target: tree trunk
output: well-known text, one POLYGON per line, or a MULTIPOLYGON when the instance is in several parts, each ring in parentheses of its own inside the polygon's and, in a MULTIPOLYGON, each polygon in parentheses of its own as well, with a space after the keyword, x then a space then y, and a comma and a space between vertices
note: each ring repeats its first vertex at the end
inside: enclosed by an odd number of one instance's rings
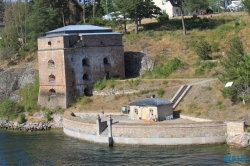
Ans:
POLYGON ((86 9, 85 4, 85 0, 83 0, 83 21, 85 25, 85 7, 86 9))
POLYGON ((135 34, 138 34, 138 21, 137 10, 137 6, 135 9, 135 34))
POLYGON ((123 14, 124 24, 124 33, 126 33, 126 21, 125 14, 123 14))
POLYGON ((181 14, 182 21, 183 31, 183 32, 184 37, 186 34, 186 30, 184 20, 183 11, 182 6, 180 6, 181 14))

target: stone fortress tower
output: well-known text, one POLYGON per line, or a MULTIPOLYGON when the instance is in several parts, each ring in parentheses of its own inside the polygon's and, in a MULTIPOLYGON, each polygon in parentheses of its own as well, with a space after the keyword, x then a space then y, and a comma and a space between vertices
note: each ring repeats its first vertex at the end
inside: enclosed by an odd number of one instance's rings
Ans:
POLYGON ((39 75, 40 86, 39 89, 38 103, 42 106, 53 108, 59 106, 66 109, 74 100, 76 98, 80 96, 87 96, 92 95, 93 84, 97 81, 115 76, 125 77, 124 60, 124 51, 122 41, 122 34, 113 32, 112 29, 97 26, 87 25, 70 25, 47 32, 46 36, 38 38, 38 53, 39 75))

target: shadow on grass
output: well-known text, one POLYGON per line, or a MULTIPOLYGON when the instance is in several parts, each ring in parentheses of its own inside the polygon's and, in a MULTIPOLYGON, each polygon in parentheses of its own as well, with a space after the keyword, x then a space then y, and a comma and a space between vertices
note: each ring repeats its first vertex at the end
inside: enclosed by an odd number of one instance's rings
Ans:
MULTIPOLYGON (((212 18, 214 17, 208 18, 203 18, 203 19, 199 17, 194 17, 190 18, 185 18, 185 26, 187 30, 197 29, 202 30, 209 29, 213 29, 228 22, 234 21, 236 19, 234 18, 212 18)), ((182 20, 180 19, 172 19, 164 22, 156 22, 145 24, 143 26, 143 30, 159 30, 157 31, 164 30, 173 30, 171 31, 177 30, 181 30, 182 28, 182 20)))

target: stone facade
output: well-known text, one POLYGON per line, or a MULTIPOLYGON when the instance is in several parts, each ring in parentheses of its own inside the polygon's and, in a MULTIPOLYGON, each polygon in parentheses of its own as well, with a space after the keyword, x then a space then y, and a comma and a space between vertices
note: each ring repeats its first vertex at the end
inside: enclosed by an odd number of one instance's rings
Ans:
POLYGON ((75 25, 73 26, 68 26, 48 32, 46 36, 38 39, 38 52, 39 74, 40 88, 38 102, 40 105, 52 108, 59 106, 63 108, 67 108, 72 103, 76 97, 88 95, 92 95, 93 85, 96 81, 115 76, 125 77, 124 60, 124 52, 122 42, 122 34, 112 32, 112 29, 86 25, 75 25))

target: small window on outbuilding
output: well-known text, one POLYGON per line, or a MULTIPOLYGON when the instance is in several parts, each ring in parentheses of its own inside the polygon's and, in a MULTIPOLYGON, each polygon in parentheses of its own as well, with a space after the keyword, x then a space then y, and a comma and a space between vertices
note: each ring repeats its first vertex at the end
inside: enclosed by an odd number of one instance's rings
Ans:
POLYGON ((138 115, 138 109, 133 110, 136 112, 134 113, 138 115))
POLYGON ((49 93, 50 97, 55 97, 56 96, 56 92, 53 88, 49 90, 49 93))
POLYGON ((48 45, 51 45, 51 41, 48 41, 48 45))
POLYGON ((49 82, 55 82, 55 77, 52 73, 49 77, 49 82))
POLYGON ((88 74, 85 73, 82 78, 84 79, 82 80, 88 80, 89 78, 88 74))
POLYGON ((153 116, 153 109, 152 108, 149 110, 151 116, 152 114, 153 116))
POLYGON ((48 68, 55 68, 55 64, 53 60, 52 59, 48 61, 48 68))
POLYGON ((88 58, 84 58, 82 61, 82 66, 89 66, 89 62, 88 58))

